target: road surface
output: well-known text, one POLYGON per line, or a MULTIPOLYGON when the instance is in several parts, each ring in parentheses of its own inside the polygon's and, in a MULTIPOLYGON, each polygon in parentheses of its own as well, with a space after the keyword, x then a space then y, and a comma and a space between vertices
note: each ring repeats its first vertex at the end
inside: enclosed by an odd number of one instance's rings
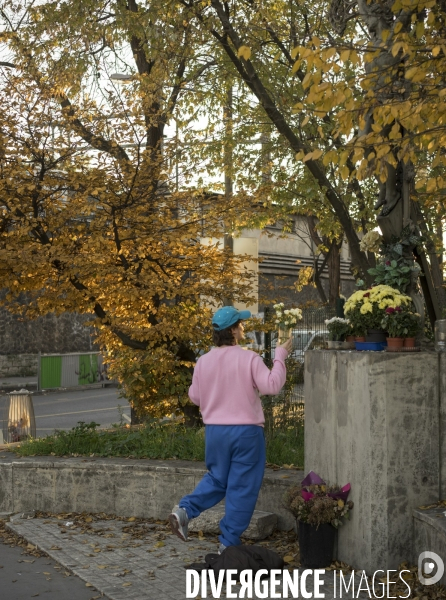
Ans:
POLYGON ((119 390, 115 387, 88 389, 79 391, 51 392, 43 395, 33 394, 33 402, 36 419, 37 437, 42 437, 51 433, 56 429, 68 430, 74 427, 79 421, 99 423, 101 427, 108 427, 114 423, 130 423, 130 407, 127 401, 119 396, 119 390))

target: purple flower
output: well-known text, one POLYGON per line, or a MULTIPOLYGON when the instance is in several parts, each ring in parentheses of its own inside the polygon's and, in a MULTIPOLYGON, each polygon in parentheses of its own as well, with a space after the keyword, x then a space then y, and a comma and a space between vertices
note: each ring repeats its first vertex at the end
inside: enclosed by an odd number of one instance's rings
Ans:
POLYGON ((391 264, 391 263, 388 259, 388 262, 387 260, 385 264, 388 266, 392 265, 391 264))
POLYGON ((402 312, 402 308, 398 306, 399 307, 397 307, 394 309, 398 312, 402 312))
POLYGON ((387 307, 385 311, 387 314, 391 314, 395 313, 395 309, 392 307, 387 307))

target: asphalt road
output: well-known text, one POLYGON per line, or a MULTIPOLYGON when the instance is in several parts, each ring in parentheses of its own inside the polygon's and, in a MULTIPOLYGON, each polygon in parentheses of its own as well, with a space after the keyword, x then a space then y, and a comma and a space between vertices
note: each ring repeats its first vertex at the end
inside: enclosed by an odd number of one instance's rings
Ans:
POLYGON ((89 600, 102 597, 94 588, 89 587, 80 579, 74 575, 70 575, 66 570, 50 558, 42 557, 36 557, 22 553, 22 547, 10 547, 0 542, 0 597, 5 600, 25 600, 33 598, 46 598, 54 600, 89 600))
POLYGON ((121 406, 123 423, 130 423, 130 406, 124 398, 118 398, 119 390, 115 387, 106 388, 90 389, 79 391, 71 391, 56 393, 51 392, 43 395, 33 394, 33 402, 36 419, 37 437, 41 437, 51 433, 56 429, 68 430, 75 426, 79 421, 99 423, 101 427, 108 427, 114 423, 119 423, 121 418, 118 406, 121 406))

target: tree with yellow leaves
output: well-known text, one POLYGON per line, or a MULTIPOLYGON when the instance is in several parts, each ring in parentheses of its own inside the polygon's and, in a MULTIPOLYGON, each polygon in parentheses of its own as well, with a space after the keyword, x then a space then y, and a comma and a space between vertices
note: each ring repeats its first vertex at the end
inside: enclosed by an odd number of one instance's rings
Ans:
MULTIPOLYGON (((368 273, 375 255, 361 251, 359 232, 376 226, 373 209, 381 211, 380 225, 387 243, 407 225, 422 231, 430 261, 422 254, 419 258, 425 272, 425 296, 433 299, 442 292, 442 275, 437 253, 442 241, 436 234, 444 217, 444 203, 438 199, 444 188, 444 115, 445 5, 434 0, 358 1, 336 0, 299 4, 287 0, 255 2, 211 0, 207 2, 185 0, 179 3, 188 8, 205 27, 232 64, 238 77, 255 98, 283 144, 304 167, 309 186, 309 202, 301 204, 319 218, 323 229, 334 221, 348 241, 354 267, 369 284, 374 280, 368 273), (428 288, 431 270, 435 286, 428 288)), ((295 164, 298 186, 302 183, 303 170, 295 164)), ((438 307, 432 312, 438 319, 438 307)))
MULTIPOLYGON (((0 283, 7 290, 8 309, 20 311, 31 317, 51 312, 75 311, 92 314, 101 346, 107 351, 113 374, 124 383, 124 392, 138 412, 161 416, 173 412, 197 413, 187 402, 187 390, 196 356, 210 345, 210 302, 220 303, 226 298, 245 301, 252 296, 252 275, 237 268, 241 259, 221 249, 215 241, 242 225, 252 209, 253 195, 210 193, 197 182, 201 173, 207 176, 205 131, 193 130, 193 119, 202 95, 209 92, 206 80, 214 61, 191 40, 196 33, 181 10, 171 11, 164 1, 140 7, 134 0, 114 2, 71 1, 21 5, 11 2, 3 3, 2 15, 4 51, 0 113, 0 283), (166 128, 175 118, 181 125, 184 136, 165 140, 166 128), (120 88, 115 82, 123 73, 129 84, 120 88)), ((222 133, 216 133, 213 143, 223 149, 222 133)))

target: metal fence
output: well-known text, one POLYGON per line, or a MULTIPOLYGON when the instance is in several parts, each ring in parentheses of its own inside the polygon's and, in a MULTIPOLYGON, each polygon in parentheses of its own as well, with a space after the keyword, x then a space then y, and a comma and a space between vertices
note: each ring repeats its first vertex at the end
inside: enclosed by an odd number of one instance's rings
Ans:
POLYGON ((107 365, 103 363, 103 358, 101 354, 97 352, 90 353, 50 354, 39 354, 38 361, 38 389, 64 388, 68 388, 91 384, 102 384, 109 380, 107 372, 107 365))
MULTIPOLYGON (((290 427, 302 422, 304 417, 304 375, 305 351, 315 349, 322 348, 328 339, 328 331, 325 324, 325 320, 336 316, 336 308, 328 306, 306 308, 302 309, 303 317, 293 330, 293 351, 287 359, 287 379, 284 387, 278 395, 263 397, 267 428, 281 428, 290 427)), ((270 367, 274 358, 277 341, 277 332, 264 335, 264 361, 270 367)), ((265 322, 270 319, 271 313, 265 312, 265 322)))

